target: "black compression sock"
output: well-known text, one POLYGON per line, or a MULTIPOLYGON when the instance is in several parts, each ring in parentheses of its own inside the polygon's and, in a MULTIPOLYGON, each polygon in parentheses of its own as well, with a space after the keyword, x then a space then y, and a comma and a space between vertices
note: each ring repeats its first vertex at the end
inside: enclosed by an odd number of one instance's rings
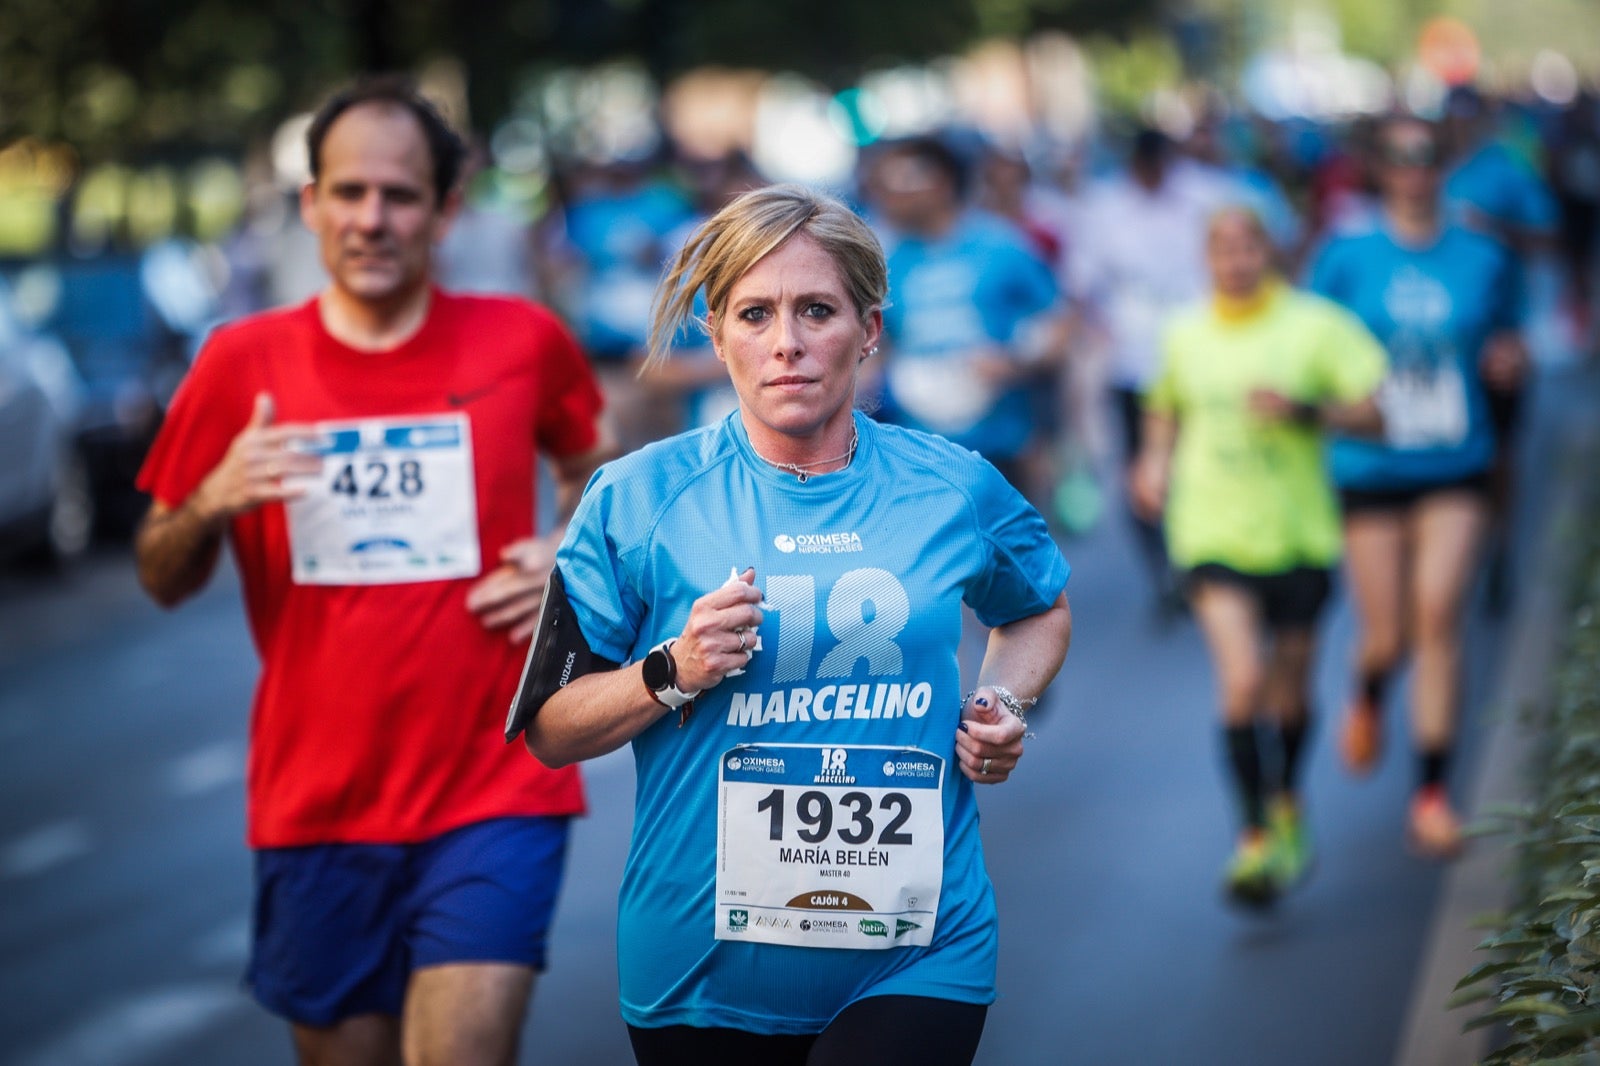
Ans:
POLYGON ((1261 828, 1265 826, 1262 762, 1256 726, 1252 723, 1243 726, 1225 727, 1223 731, 1228 760, 1240 801, 1243 819, 1248 827, 1261 828))
POLYGON ((1387 672, 1363 674, 1360 681, 1361 690, 1368 704, 1374 712, 1382 712, 1389 676, 1387 672))
POLYGON ((1447 775, 1451 752, 1446 748, 1428 752, 1418 752, 1418 767, 1419 787, 1442 786, 1447 775))
POLYGON ((1281 739, 1281 783, 1283 791, 1292 793, 1296 791, 1306 740, 1311 727, 1310 714, 1304 714, 1297 720, 1282 725, 1278 728, 1281 739))

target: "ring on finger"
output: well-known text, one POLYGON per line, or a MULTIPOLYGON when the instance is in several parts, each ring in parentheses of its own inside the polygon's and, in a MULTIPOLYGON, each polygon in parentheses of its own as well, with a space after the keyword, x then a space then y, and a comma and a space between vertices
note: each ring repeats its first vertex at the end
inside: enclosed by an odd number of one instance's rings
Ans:
POLYGON ((990 772, 991 758, 985 758, 982 763, 980 769, 980 775, 988 775, 990 772))
POLYGON ((743 652, 747 650, 747 644, 746 631, 744 627, 738 627, 735 631, 739 639, 739 651, 743 652))

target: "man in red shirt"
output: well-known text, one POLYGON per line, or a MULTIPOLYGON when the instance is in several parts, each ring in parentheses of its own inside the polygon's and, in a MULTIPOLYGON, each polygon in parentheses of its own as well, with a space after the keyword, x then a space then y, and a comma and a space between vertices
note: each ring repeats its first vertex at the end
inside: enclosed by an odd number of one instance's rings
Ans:
POLYGON ((559 534, 535 538, 536 454, 548 458, 564 517, 604 451, 597 429, 600 395, 580 350, 552 313, 519 299, 447 295, 432 284, 432 253, 457 207, 461 142, 429 103, 402 81, 379 78, 347 89, 326 103, 308 131, 312 179, 301 194, 302 218, 317 237, 331 283, 309 303, 244 319, 215 333, 182 386, 138 481, 153 501, 135 542, 141 583, 158 602, 171 607, 203 587, 227 537, 235 555, 252 633, 264 667, 253 703, 248 773, 249 843, 256 853, 256 914, 248 980, 258 1000, 290 1021, 301 1063, 511 1063, 561 876, 568 821, 584 807, 577 774, 546 769, 500 737, 559 534))

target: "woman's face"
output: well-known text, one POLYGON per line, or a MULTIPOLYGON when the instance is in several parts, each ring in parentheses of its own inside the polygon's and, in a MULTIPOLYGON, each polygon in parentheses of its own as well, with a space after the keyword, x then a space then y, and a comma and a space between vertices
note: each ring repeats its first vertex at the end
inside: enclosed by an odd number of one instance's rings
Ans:
POLYGON ((715 316, 713 336, 717 356, 726 364, 749 432, 758 448, 779 436, 831 446, 829 431, 850 421, 860 363, 879 340, 882 313, 875 309, 863 318, 851 299, 836 262, 815 240, 802 233, 794 236, 761 259, 733 284, 723 309, 715 316))
POLYGON ((1378 147, 1378 173, 1380 187, 1386 200, 1397 202, 1431 203, 1437 199, 1441 183, 1439 147, 1432 130, 1425 125, 1415 122, 1396 122, 1381 132, 1378 147))
POLYGON ((1256 291, 1265 278, 1270 266, 1270 250, 1258 227, 1248 217, 1238 213, 1224 213, 1211 224, 1206 247, 1207 260, 1215 289, 1222 294, 1233 297, 1248 297, 1256 291))

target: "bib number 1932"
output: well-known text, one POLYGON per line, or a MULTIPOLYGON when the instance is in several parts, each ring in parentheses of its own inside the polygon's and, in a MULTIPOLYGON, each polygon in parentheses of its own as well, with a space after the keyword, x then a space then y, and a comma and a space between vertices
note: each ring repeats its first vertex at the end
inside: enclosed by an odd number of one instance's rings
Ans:
MULTIPOLYGON (((834 800, 827 791, 811 789, 800 793, 793 800, 793 816, 796 823, 795 836, 806 843, 821 843, 834 834, 844 843, 855 845, 873 842, 883 845, 914 844, 913 834, 902 830, 912 814, 911 798, 903 792, 889 792, 877 796, 877 812, 884 822, 880 830, 874 820, 874 797, 863 791, 846 792, 834 800), (842 817, 836 830, 835 821, 836 809, 842 817)), ((756 804, 756 810, 770 814, 769 841, 783 841, 789 793, 782 789, 774 789, 756 804)))
POLYGON ((931 943, 943 876, 943 758, 919 749, 875 746, 739 745, 720 758, 716 937, 825 948, 888 948, 931 943))

